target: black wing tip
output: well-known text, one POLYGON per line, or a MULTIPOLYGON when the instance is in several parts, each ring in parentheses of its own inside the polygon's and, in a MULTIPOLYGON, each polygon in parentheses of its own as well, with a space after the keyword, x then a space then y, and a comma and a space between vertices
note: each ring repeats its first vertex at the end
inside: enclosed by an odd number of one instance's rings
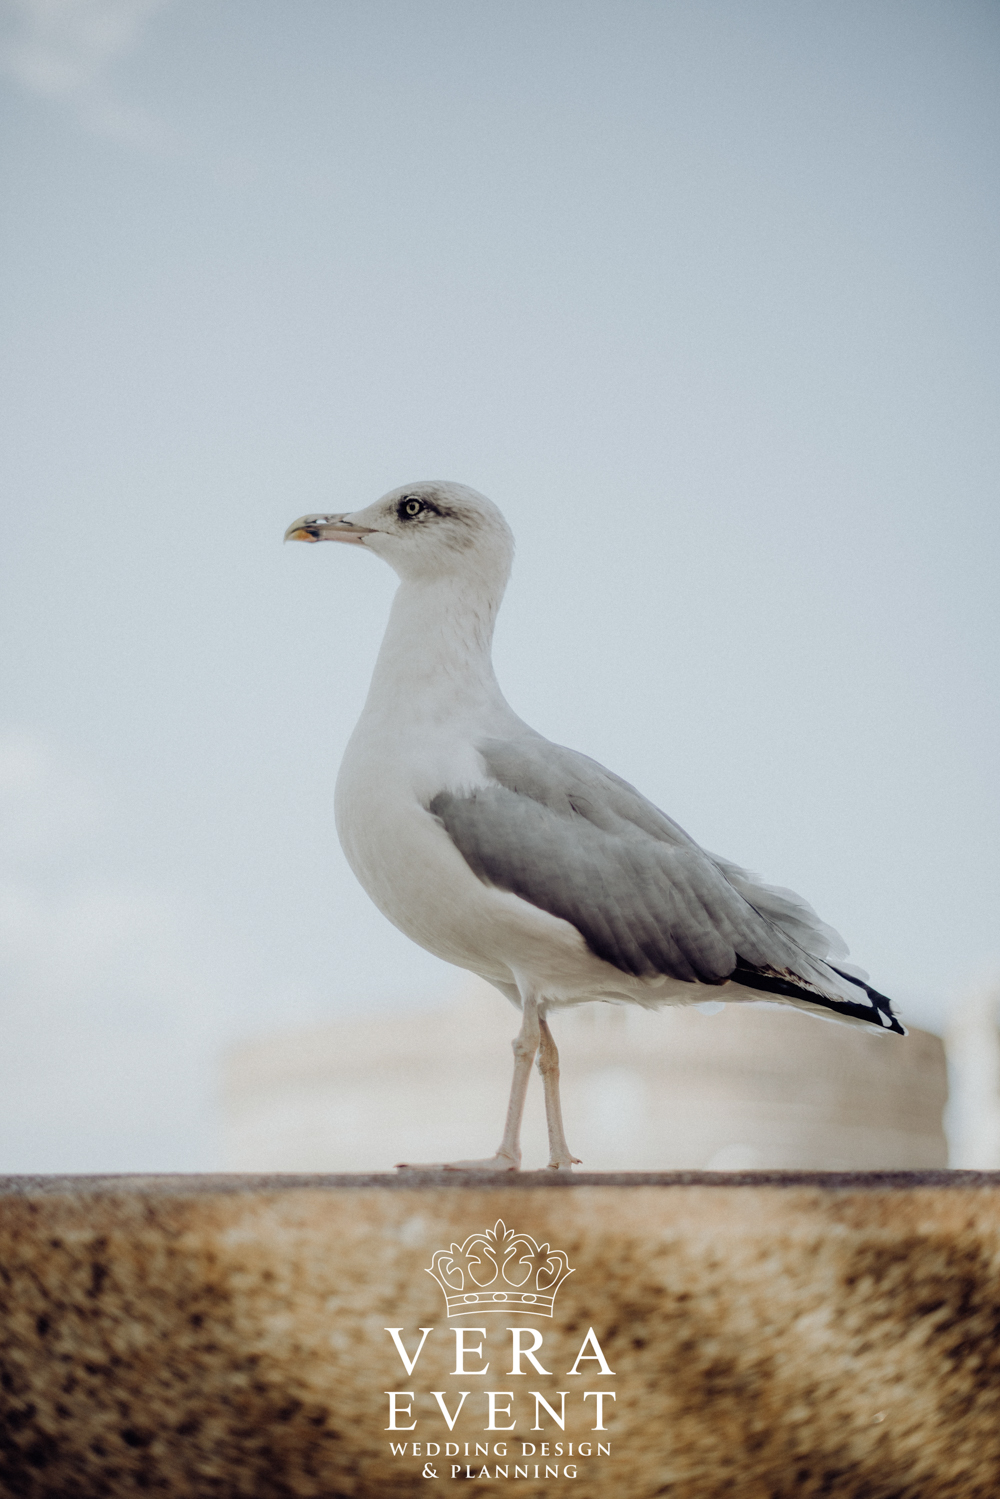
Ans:
POLYGON ((789 977, 763 970, 737 956, 737 962, 731 978, 745 987, 805 1002, 811 1006, 820 1007, 853 1020, 859 1020, 876 1029, 905 1036, 907 1031, 893 1011, 891 1001, 863 981, 830 965, 838 975, 865 992, 868 1003, 832 999, 789 977))
POLYGON ((903 1036, 907 1034, 906 1028, 902 1025, 892 1008, 892 1001, 864 981, 830 964, 834 972, 865 991, 878 1013, 880 1022, 884 1028, 903 1036))

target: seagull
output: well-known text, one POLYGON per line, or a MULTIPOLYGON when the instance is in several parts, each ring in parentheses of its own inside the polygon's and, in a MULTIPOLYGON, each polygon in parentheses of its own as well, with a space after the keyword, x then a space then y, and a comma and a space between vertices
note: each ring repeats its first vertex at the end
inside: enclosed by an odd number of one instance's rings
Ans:
POLYGON ((705 850, 634 787, 582 753, 551 742, 519 718, 502 695, 490 656, 494 626, 513 562, 513 536, 499 508, 464 484, 429 480, 395 489, 367 508, 345 514, 305 514, 287 529, 285 540, 346 542, 385 559, 400 578, 364 708, 345 752, 335 789, 336 827, 345 855, 361 885, 390 922, 423 948, 491 983, 521 1011, 521 1029, 513 1042, 514 1072, 502 1141, 493 1157, 401 1168, 482 1171, 519 1171, 521 1119, 533 1060, 542 1075, 551 1169, 566 1171, 579 1164, 566 1143, 559 1096, 559 1058, 547 1016, 562 1007, 595 1000, 644 1006, 770 1001, 882 1032, 905 1033, 887 998, 870 987, 863 972, 846 963, 847 947, 804 900, 705 850))

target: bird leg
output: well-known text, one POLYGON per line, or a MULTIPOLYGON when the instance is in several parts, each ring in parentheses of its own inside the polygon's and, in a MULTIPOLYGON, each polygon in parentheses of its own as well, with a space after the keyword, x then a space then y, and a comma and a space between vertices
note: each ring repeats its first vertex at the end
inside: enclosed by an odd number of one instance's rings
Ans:
MULTIPOLYGON (((531 1066, 537 1052, 542 1033, 548 1033, 548 1027, 539 1019, 536 999, 529 996, 524 999, 522 1027, 511 1045, 514 1055, 514 1071, 503 1138, 493 1157, 415 1166, 409 1163, 398 1163, 398 1169, 512 1171, 521 1169, 520 1131, 531 1066)), ((546 1101, 548 1101, 548 1084, 546 1080, 546 1101)), ((555 1109, 558 1117, 558 1096, 555 1109)), ((554 1044, 551 1051, 557 1057, 554 1044)), ((553 1137, 550 1125, 550 1143, 553 1137)))
POLYGON ((520 1139, 521 1124, 532 1062, 538 1049, 541 1029, 544 1023, 539 1020, 536 1000, 531 996, 523 1000, 523 1019, 520 1031, 512 1043, 514 1058, 514 1070, 503 1138, 497 1153, 497 1159, 508 1159, 513 1163, 511 1169, 519 1169, 521 1160, 520 1139))
POLYGON ((567 1169, 581 1162, 572 1156, 565 1139, 559 1092, 559 1066, 558 1051, 545 1017, 539 1017, 540 1034, 537 1065, 543 1080, 546 1116, 550 1154, 549 1169, 567 1169))

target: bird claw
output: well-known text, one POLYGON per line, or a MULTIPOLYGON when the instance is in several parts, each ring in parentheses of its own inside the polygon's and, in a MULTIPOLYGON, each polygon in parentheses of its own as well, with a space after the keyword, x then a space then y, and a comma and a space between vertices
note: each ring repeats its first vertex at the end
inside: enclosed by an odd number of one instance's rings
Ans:
POLYGON ((490 1158, 472 1159, 441 1163, 397 1163, 395 1168, 400 1170, 445 1171, 470 1171, 511 1172, 520 1170, 520 1162, 509 1156, 498 1153, 490 1158))

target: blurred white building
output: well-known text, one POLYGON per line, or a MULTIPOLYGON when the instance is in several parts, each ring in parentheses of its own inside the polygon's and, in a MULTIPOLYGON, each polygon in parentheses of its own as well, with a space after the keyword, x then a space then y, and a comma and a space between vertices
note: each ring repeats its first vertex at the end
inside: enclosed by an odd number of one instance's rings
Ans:
POLYGON ((984 984, 970 993, 955 1009, 945 1034, 950 1082, 950 1095, 947 1117, 950 1165, 958 1168, 979 1169, 1000 1169, 1000 987, 984 984))
MULTIPOLYGON (((726 1005, 716 1015, 674 1008, 651 1014, 629 1007, 590 1005, 554 1015, 553 1026, 561 1056, 563 1105, 568 1139, 586 1169, 931 1168, 948 1162, 941 1117, 947 1094, 945 1055, 940 1038, 916 1029, 905 1039, 818 1020, 784 1007, 726 1005)), ((246 1043, 228 1053, 223 1071, 226 1169, 245 1171, 372 1171, 389 1169, 399 1160, 430 1162, 492 1154, 501 1135, 511 1071, 510 1044, 520 1017, 495 990, 474 980, 457 1003, 419 1014, 373 1009, 370 1015, 246 1043)), ((536 1076, 529 1091, 523 1143, 526 1170, 547 1164, 542 1088, 536 1076)))

